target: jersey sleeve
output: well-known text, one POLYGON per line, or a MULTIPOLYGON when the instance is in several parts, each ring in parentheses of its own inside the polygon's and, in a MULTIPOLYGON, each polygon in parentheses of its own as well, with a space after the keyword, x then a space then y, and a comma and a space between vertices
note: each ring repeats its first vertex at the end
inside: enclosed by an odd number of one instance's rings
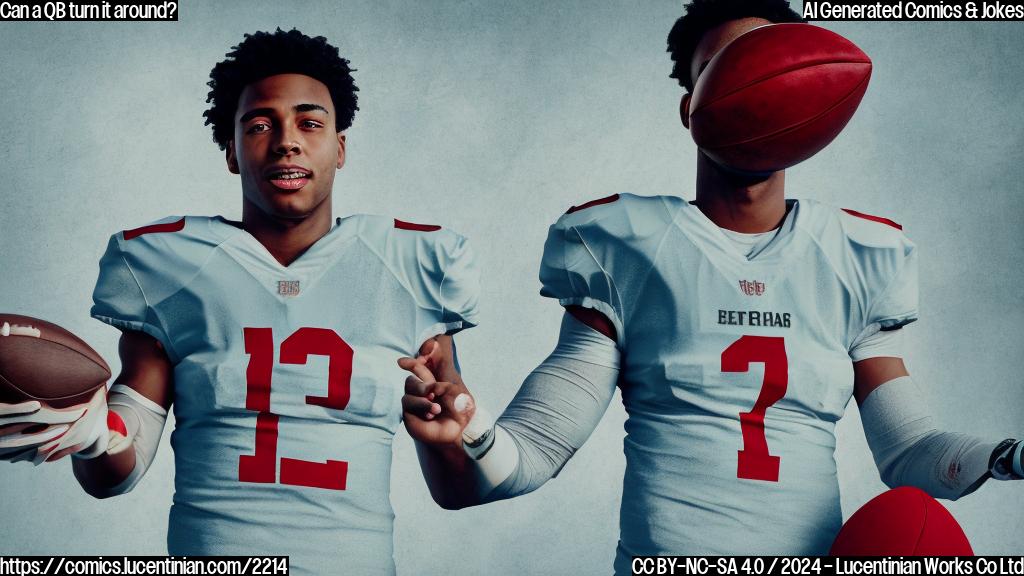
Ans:
POLYGON ((122 247, 119 233, 111 237, 106 250, 99 263, 99 275, 93 294, 92 317, 122 330, 132 330, 145 332, 162 343, 170 351, 168 337, 152 310, 147 299, 122 247))
POLYGON ((477 325, 480 287, 480 274, 477 259, 466 238, 448 230, 426 232, 395 230, 399 234, 417 234, 415 263, 418 270, 409 273, 414 280, 411 284, 417 300, 428 313, 420 323, 418 341, 421 342, 437 334, 451 334, 477 325))
POLYGON ((567 223, 564 217, 550 227, 544 250, 540 269, 541 295, 557 299, 562 306, 579 306, 596 310, 604 314, 615 327, 617 334, 622 334, 624 313, 620 294, 613 277, 596 258, 583 234, 577 227, 567 223))
POLYGON ((596 200, 570 210, 550 227, 543 254, 539 275, 542 296, 557 299, 562 306, 579 306, 593 309, 604 314, 615 327, 619 348, 625 345, 625 334, 631 307, 639 301, 644 281, 653 267, 657 248, 675 212, 668 197, 644 197, 622 194, 596 200))
POLYGON ((901 226, 887 219, 843 209, 841 219, 850 251, 853 269, 849 276, 856 283, 863 314, 861 324, 852 326, 851 357, 855 361, 879 355, 895 355, 898 350, 887 344, 898 342, 891 339, 877 340, 877 333, 898 329, 917 320, 919 312, 918 299, 918 253, 916 245, 906 237, 901 226), (886 346, 876 346, 871 342, 884 342, 886 346))
POLYGON ((887 285, 872 302, 868 311, 867 319, 869 324, 877 323, 881 330, 897 329, 918 319, 918 259, 916 246, 904 237, 893 258, 897 261, 892 264, 893 270, 887 285))

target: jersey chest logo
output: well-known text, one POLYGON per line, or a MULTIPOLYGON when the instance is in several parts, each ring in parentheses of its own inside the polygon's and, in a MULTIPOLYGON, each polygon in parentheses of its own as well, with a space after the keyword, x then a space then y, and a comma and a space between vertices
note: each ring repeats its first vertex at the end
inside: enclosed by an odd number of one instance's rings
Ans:
POLYGON ((281 280, 277 282, 277 293, 281 296, 298 296, 300 292, 300 281, 296 280, 281 280))
POLYGON ((763 295, 766 289, 766 285, 762 282, 758 281, 739 280, 739 286, 742 292, 748 296, 759 296, 763 295))

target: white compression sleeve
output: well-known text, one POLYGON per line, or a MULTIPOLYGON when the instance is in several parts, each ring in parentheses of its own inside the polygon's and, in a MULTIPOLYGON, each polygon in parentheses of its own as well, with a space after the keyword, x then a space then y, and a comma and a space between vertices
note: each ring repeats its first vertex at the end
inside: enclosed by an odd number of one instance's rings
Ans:
POLYGON ((619 373, 619 351, 613 341, 566 313, 563 317, 559 339, 555 349, 527 378, 494 427, 493 442, 488 446, 472 448, 467 446, 467 453, 476 460, 481 487, 481 501, 490 501, 514 497, 534 490, 556 475, 569 459, 585 442, 599 422, 613 396, 619 373))
POLYGON ((117 413, 124 421, 131 444, 135 450, 135 466, 130 474, 119 484, 106 491, 102 496, 107 497, 126 493, 133 489, 145 473, 155 457, 167 416, 167 410, 128 386, 119 384, 112 387, 107 399, 108 408, 117 413))
POLYGON ((989 475, 993 453, 1000 442, 983 440, 966 434, 938 431, 924 405, 924 398, 908 375, 886 382, 870 393, 861 406, 860 410, 866 437, 883 481, 891 487, 908 485, 918 487, 934 497, 954 500, 976 490, 989 475))

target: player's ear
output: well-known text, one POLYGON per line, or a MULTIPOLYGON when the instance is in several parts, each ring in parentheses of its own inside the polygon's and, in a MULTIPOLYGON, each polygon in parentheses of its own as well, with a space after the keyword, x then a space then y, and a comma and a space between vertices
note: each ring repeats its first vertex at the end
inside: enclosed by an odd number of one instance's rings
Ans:
POLYGON ((338 155, 337 168, 340 169, 344 166, 345 159, 346 135, 342 132, 337 133, 339 144, 338 155))
POLYGON ((680 105, 680 115, 682 123, 689 130, 689 111, 691 96, 688 92, 682 98, 680 105))
POLYGON ((229 172, 233 174, 239 174, 240 172, 238 165, 237 158, 235 152, 234 141, 233 139, 228 142, 226 150, 226 161, 229 172))

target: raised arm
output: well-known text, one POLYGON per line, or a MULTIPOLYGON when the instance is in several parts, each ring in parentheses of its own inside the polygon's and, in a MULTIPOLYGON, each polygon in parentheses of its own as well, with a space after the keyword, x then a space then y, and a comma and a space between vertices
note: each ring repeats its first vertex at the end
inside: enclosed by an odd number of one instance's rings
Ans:
MULTIPOLYGON (((614 332, 598 331, 577 319, 578 310, 572 309, 564 316, 557 347, 527 378, 496 424, 485 410, 478 408, 461 378, 439 379, 434 376, 451 372, 436 368, 438 362, 426 357, 400 360, 400 366, 414 373, 407 380, 403 404, 407 428, 419 446, 423 471, 435 501, 445 508, 458 508, 521 495, 536 489, 557 473, 588 438, 602 417, 613 395, 619 372, 619 352, 614 343, 614 332)), ((584 310, 582 317, 592 320, 584 310)), ((605 320, 605 330, 612 325, 605 320)))
POLYGON ((404 423, 415 443, 422 472, 434 501, 448 510, 472 505, 474 501, 464 496, 476 493, 476 477, 472 462, 462 449, 462 430, 475 411, 471 402, 466 414, 443 414, 438 396, 446 393, 457 395, 466 389, 456 366, 454 341, 451 336, 441 335, 424 343, 417 358, 401 358, 398 365, 412 373, 406 380, 402 402, 404 423))

